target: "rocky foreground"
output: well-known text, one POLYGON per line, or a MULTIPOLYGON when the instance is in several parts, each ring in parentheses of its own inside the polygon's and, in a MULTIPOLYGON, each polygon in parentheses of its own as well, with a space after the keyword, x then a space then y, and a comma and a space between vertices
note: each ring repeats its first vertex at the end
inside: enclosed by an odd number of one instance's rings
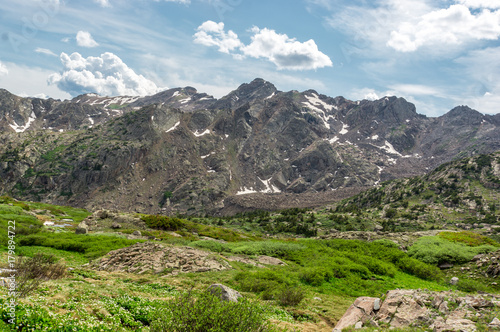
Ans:
MULTIPOLYGON (((481 318, 486 318, 491 315, 492 309, 500 305, 500 296, 492 295, 461 296, 455 292, 433 292, 425 290, 392 290, 387 293, 382 303, 380 298, 362 297, 357 299, 335 326, 334 332, 339 332, 345 328, 353 326, 357 328, 368 326, 387 328, 422 327, 427 327, 432 331, 440 332, 451 331, 477 331, 476 321, 481 318)), ((500 320, 495 316, 488 325, 489 329, 500 329, 500 320)))

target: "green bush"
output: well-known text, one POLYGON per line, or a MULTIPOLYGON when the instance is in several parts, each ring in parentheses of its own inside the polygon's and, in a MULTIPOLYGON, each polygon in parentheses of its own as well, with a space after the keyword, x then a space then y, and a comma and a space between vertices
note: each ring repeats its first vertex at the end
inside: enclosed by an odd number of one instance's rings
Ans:
POLYGON ((145 222, 148 227, 161 230, 170 231, 176 231, 184 227, 184 223, 181 219, 177 218, 173 218, 165 216, 155 215, 145 215, 140 218, 145 222))
POLYGON ((485 245, 500 246, 499 243, 487 237, 473 232, 467 231, 462 231, 460 232, 442 232, 438 234, 439 237, 447 240, 452 242, 456 242, 463 243, 469 246, 473 246, 475 247, 485 245))
POLYGON ((276 299, 280 305, 285 306, 295 306, 299 304, 304 298, 305 297, 305 293, 303 289, 295 287, 281 287, 276 293, 276 299))
POLYGON ((452 242, 440 237, 435 237, 430 236, 426 237, 423 237, 417 240, 408 250, 408 255, 428 264, 438 265, 443 263, 462 264, 468 262, 476 255, 480 253, 485 253, 493 251, 497 249, 496 247, 489 245, 484 245, 475 247, 471 247, 459 242, 452 242))
POLYGON ((218 297, 207 292, 202 294, 196 299, 191 292, 183 294, 168 302, 165 309, 159 311, 157 319, 151 325, 151 332, 164 332, 162 331, 179 332, 224 332, 228 331, 235 332, 263 332, 272 330, 265 318, 265 312, 261 307, 251 302, 244 298, 236 302, 231 302, 221 301, 218 297))

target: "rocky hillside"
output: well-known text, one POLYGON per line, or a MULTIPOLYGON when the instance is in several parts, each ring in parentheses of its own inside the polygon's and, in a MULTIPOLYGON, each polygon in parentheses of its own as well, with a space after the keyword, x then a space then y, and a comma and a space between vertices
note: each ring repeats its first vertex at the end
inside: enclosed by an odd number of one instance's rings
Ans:
POLYGON ((147 97, 102 97, 91 94, 79 96, 70 101, 47 100, 18 97, 0 89, 0 135, 3 143, 0 147, 0 193, 9 193, 16 197, 92 208, 97 206, 155 213, 198 213, 212 212, 223 208, 233 211, 250 208, 257 202, 259 208, 281 207, 288 194, 300 202, 303 194, 308 205, 316 205, 344 198, 365 188, 376 186, 386 180, 422 174, 449 160, 481 153, 489 153, 500 149, 500 115, 484 115, 465 106, 457 107, 439 118, 429 118, 417 113, 414 105, 401 98, 387 97, 374 101, 351 101, 341 97, 331 98, 312 90, 280 92, 270 82, 255 78, 219 100, 188 87, 172 89, 147 97))

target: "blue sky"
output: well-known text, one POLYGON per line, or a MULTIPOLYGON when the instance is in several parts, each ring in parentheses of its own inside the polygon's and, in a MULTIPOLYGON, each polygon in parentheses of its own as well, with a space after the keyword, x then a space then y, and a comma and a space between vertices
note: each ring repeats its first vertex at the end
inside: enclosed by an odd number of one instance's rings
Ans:
POLYGON ((282 91, 312 89, 333 97, 341 95, 352 100, 381 98, 386 95, 400 96, 416 104, 418 112, 431 116, 438 116, 458 105, 468 105, 482 113, 500 113, 500 0, 265 0, 87 0, 21 0, 0 2, 0 87, 22 96, 49 96, 54 98, 69 99, 81 93, 94 92, 104 95, 144 95, 175 87, 192 86, 203 92, 220 97, 259 76, 273 83, 282 91))

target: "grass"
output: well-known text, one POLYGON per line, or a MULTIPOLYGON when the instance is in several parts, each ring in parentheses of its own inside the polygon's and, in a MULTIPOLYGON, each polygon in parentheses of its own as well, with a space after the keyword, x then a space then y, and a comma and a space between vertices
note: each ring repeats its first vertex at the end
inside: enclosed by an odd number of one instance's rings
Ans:
MULTIPOLYGON (((69 232, 52 233, 44 230, 40 219, 28 213, 37 210, 49 210, 45 215, 81 220, 90 214, 84 210, 38 203, 22 202, 1 198, 0 203, 0 224, 5 228, 7 220, 14 219, 26 233, 16 235, 17 253, 30 257, 39 252, 52 255, 73 269, 65 279, 46 282, 32 297, 21 301, 17 309, 21 318, 19 322, 24 330, 44 330, 62 331, 76 328, 82 331, 146 331, 158 317, 154 314, 166 307, 185 290, 192 288, 197 299, 212 283, 222 283, 241 292, 249 301, 265 312, 265 318, 275 326, 304 331, 331 331, 331 325, 338 320, 357 296, 381 297, 390 289, 427 289, 437 291, 453 289, 468 292, 482 291, 497 292, 485 279, 471 280, 458 268, 452 272, 462 280, 456 286, 450 285, 439 269, 415 253, 437 241, 442 249, 460 248, 451 257, 466 252, 475 253, 488 248, 496 248, 490 239, 470 233, 442 233, 437 237, 421 240, 407 253, 400 250, 397 245, 387 240, 376 241, 299 239, 267 240, 222 227, 179 218, 168 224, 176 229, 162 230, 146 230, 143 234, 153 234, 165 244, 197 247, 214 252, 214 255, 245 255, 251 259, 261 255, 278 257, 288 265, 257 268, 240 262, 231 262, 232 270, 192 273, 169 276, 152 274, 136 275, 125 273, 112 273, 89 270, 80 266, 94 259, 99 258, 108 252, 137 242, 107 229, 99 233, 80 235, 69 232), (184 237, 174 238, 167 234, 173 230, 184 237), (201 240, 202 236, 228 241, 201 240), (301 290, 294 293, 289 290, 301 290)), ((324 210, 311 217, 309 211, 292 210, 273 215, 264 213, 240 216, 234 220, 252 219, 248 224, 255 224, 270 219, 291 216, 334 224, 330 210, 324 210)), ((1 326, 6 321, 5 310, 0 308, 0 329, 8 331, 10 327, 1 326)), ((6 262, 7 249, 0 246, 2 262, 6 262)), ((5 301, 6 289, 0 289, 0 302, 5 301)), ((154 216, 155 221, 171 221, 154 216)), ((433 253, 441 257, 441 251, 433 249, 433 253)), ((210 219, 199 218, 195 221, 205 222, 210 219)), ((345 222, 341 217, 337 222, 345 222)))

